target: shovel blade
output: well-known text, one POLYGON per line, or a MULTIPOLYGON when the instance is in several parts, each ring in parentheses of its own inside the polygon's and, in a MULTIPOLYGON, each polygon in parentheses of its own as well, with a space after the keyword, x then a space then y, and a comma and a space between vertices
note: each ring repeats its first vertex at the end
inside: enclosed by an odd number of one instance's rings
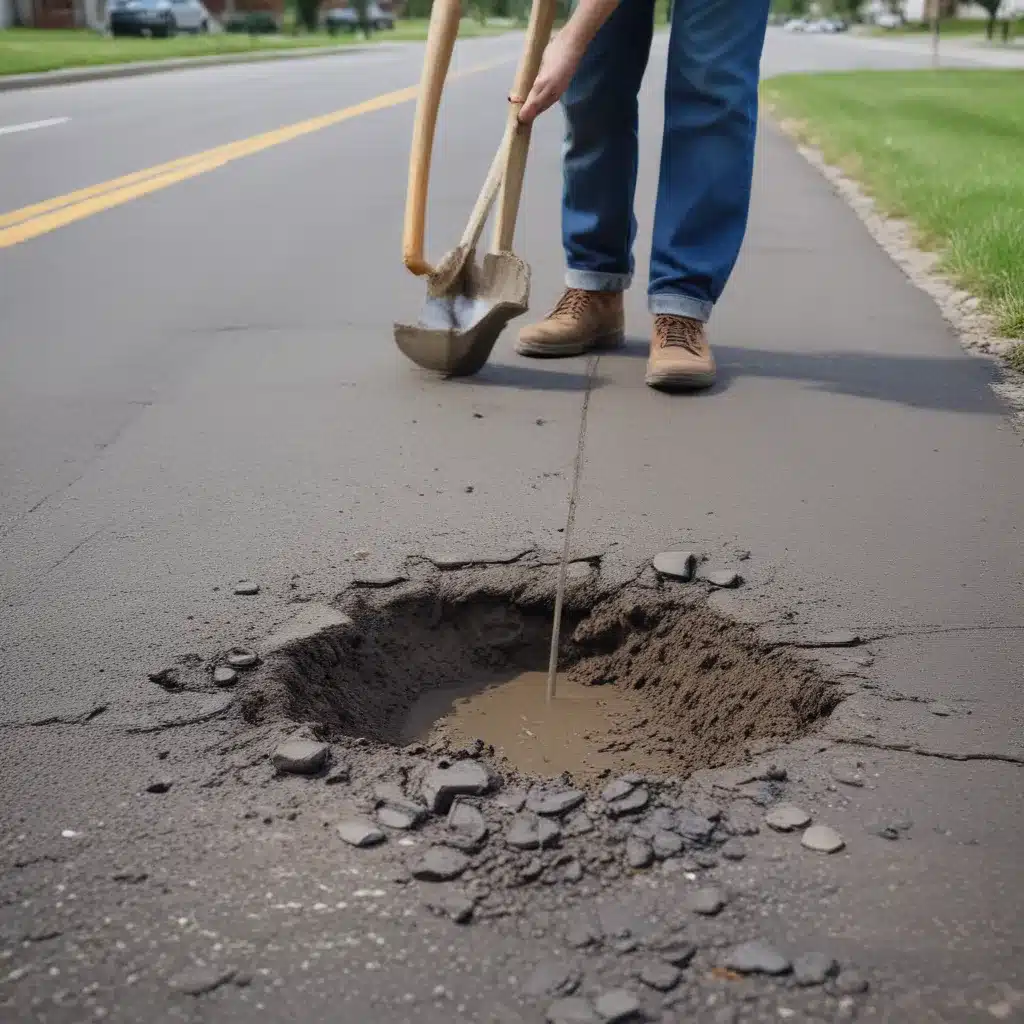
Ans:
POLYGON ((486 254, 481 268, 469 264, 454 294, 430 294, 418 321, 415 325, 395 324, 396 345, 408 358, 421 367, 451 377, 469 376, 478 372, 486 363, 494 346, 508 322, 528 309, 530 277, 528 265, 510 253, 486 254))

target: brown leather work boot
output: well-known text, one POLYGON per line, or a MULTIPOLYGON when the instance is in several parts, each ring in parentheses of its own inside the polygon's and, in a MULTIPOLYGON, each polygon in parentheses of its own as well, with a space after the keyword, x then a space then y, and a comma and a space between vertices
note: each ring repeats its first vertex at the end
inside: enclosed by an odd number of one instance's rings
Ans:
POLYGON ((521 330, 515 350, 520 354, 533 357, 563 357, 580 355, 595 349, 613 348, 621 344, 624 337, 623 296, 621 292, 602 292, 567 288, 550 314, 541 322, 527 326, 521 330))
POLYGON ((716 377, 716 365, 706 337, 704 324, 699 320, 677 315, 660 314, 655 316, 650 353, 645 380, 649 386, 667 391, 700 389, 712 386, 716 377))

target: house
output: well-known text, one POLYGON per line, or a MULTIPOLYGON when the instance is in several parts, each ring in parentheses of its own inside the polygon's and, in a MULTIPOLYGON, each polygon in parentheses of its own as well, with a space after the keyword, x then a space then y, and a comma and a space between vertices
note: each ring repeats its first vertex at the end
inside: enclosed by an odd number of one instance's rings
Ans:
MULTIPOLYGON (((0 0, 0 28, 18 25, 29 27, 62 29, 91 27, 100 31, 104 26, 106 0, 0 0)), ((280 19, 284 9, 284 0, 204 0, 204 4, 213 16, 219 19, 230 13, 254 11, 270 11, 280 19)))
MULTIPOLYGON (((894 4, 885 0, 872 0, 865 6, 865 12, 868 16, 899 11, 908 22, 923 22, 929 21, 932 10, 932 0, 905 0, 901 3, 894 4)), ((957 18, 985 21, 989 16, 987 11, 976 3, 963 3, 958 5, 957 18)), ((1024 16, 1024 0, 1003 0, 999 13, 999 17, 1015 17, 1024 16)))

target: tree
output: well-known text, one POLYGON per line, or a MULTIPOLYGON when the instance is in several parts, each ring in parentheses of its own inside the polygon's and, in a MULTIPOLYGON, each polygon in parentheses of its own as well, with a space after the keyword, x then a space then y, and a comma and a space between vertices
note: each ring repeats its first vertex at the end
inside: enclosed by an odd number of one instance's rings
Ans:
POLYGON ((356 11, 359 26, 363 34, 364 38, 369 39, 371 34, 372 29, 369 16, 369 0, 352 0, 352 5, 356 11))
POLYGON ((310 33, 315 33, 319 26, 319 0, 296 0, 296 27, 300 26, 310 33))
POLYGON ((849 22, 856 22, 860 20, 860 12, 862 5, 861 0, 834 0, 834 9, 836 14, 849 22))
POLYGON ((773 11, 780 16, 788 18, 791 17, 802 17, 806 16, 809 10, 809 0, 773 0, 772 7, 773 11))
POLYGON ((993 40, 996 22, 999 11, 1002 4, 1002 0, 977 0, 980 6, 985 10, 988 15, 988 20, 986 28, 986 35, 989 40, 993 40))

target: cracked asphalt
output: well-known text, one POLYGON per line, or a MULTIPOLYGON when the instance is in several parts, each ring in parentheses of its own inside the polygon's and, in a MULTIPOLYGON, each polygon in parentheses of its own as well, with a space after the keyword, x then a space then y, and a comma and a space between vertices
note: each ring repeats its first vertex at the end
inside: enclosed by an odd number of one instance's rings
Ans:
MULTIPOLYGON (((711 328, 722 380, 710 394, 681 399, 653 394, 641 384, 647 325, 641 288, 628 298, 626 351, 601 358, 594 380, 574 541, 578 557, 598 553, 604 586, 633 580, 658 550, 684 546, 743 573, 744 587, 707 598, 721 613, 756 625, 771 642, 846 628, 864 639, 857 648, 811 650, 846 698, 816 733, 758 756, 787 770, 769 795, 723 770, 651 787, 659 809, 721 808, 716 834, 743 842, 739 861, 717 846, 640 870, 596 862, 578 885, 543 881, 561 865, 543 860, 541 881, 510 890, 504 912, 462 926, 424 909, 431 883, 408 881, 398 839, 372 851, 347 847, 334 829, 380 775, 423 770, 427 757, 334 743, 335 762, 352 764, 349 783, 275 775, 268 758, 291 724, 242 722, 232 692, 165 693, 148 675, 171 664, 202 665, 228 649, 315 626, 353 579, 407 575, 425 552, 560 551, 586 376, 585 360, 538 366, 513 356, 510 330, 478 379, 440 383, 401 361, 390 325, 416 312, 423 290, 400 269, 399 241, 412 104, 399 102, 331 125, 4 249, 0 256, 0 559, 0 1018, 39 1021, 220 1021, 541 1022, 559 995, 528 983, 541 962, 590 1007, 616 988, 636 993, 649 1020, 1014 1020, 1024 1015, 1020 680, 1024 664, 1021 439, 995 394, 996 364, 966 355, 929 300, 913 288, 816 172, 764 122, 747 250, 711 328), (726 970, 733 946, 757 938, 789 958, 820 951, 841 964, 839 978, 820 987, 726 970), (844 850, 824 856, 759 823, 771 799, 797 804, 844 837, 844 850), (699 950, 668 994, 639 980, 666 930, 699 950), (708 920, 688 908, 695 888, 712 883, 729 897, 724 910, 708 920), (597 937, 586 949, 568 941, 584 917, 597 937), (258 582, 258 595, 235 595, 241 579, 258 582)), ((0 137, 0 200, 8 211, 414 85, 422 48, 389 45, 377 51, 269 65, 225 67, 0 95, 0 124, 68 117, 60 126, 0 137)), ((518 41, 513 35, 460 44, 438 141, 427 243, 435 254, 453 243, 497 142, 518 41)), ((559 292, 557 115, 537 125, 516 249, 534 268, 533 311, 542 311, 559 292)), ((852 40, 771 36, 765 70, 924 65, 928 56, 852 40)), ((656 172, 660 41, 644 93, 638 256, 645 261, 656 172)), ((506 812, 484 797, 496 852, 506 812)), ((614 860, 620 835, 602 824, 614 860)))

